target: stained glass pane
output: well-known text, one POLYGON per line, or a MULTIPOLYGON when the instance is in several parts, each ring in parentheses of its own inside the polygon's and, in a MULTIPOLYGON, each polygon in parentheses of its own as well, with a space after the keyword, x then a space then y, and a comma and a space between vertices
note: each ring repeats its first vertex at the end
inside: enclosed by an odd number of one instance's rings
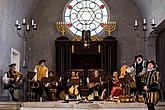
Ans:
POLYGON ((109 11, 107 5, 101 0, 70 0, 70 1, 67 5, 64 11, 64 22, 73 24, 72 25, 72 26, 69 30, 74 34, 82 36, 81 35, 81 31, 84 30, 90 30, 92 36, 98 34, 100 34, 103 29, 100 25, 100 23, 105 22, 107 22, 109 18, 109 11))

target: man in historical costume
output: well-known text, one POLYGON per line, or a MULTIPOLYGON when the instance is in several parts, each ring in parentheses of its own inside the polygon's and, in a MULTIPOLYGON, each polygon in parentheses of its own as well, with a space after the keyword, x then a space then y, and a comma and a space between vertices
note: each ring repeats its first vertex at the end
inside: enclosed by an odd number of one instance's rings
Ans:
MULTIPOLYGON (((88 77, 87 80, 87 85, 89 89, 88 91, 89 95, 89 100, 93 100, 97 97, 99 97, 101 100, 102 98, 102 96, 103 92, 101 86, 103 85, 102 80, 98 71, 96 70, 95 69, 93 76, 94 77, 88 77)), ((97 101, 98 98, 96 99, 97 101)))
POLYGON ((153 60, 149 60, 147 63, 147 70, 146 75, 145 73, 142 80, 143 84, 143 89, 144 89, 146 93, 145 98, 145 103, 147 104, 148 110, 155 110, 154 105, 158 103, 159 98, 159 94, 160 86, 159 87, 160 74, 156 69, 156 65, 154 61, 153 60))
POLYGON ((58 86, 58 82, 54 82, 55 80, 54 72, 53 71, 49 71, 48 74, 47 82, 46 83, 44 89, 48 98, 48 100, 53 100, 50 93, 51 91, 51 89, 55 89, 54 86, 58 86), (54 85, 54 83, 55 83, 55 84, 54 85))
POLYGON ((18 88, 16 87, 21 83, 21 79, 23 75, 23 74, 17 71, 16 70, 16 64, 14 63, 12 64, 10 64, 9 67, 9 71, 7 71, 4 75, 2 79, 4 83, 4 89, 8 89, 9 90, 12 97, 12 101, 18 101, 17 97, 16 99, 14 95, 14 90, 18 88))
POLYGON ((39 65, 36 65, 34 69, 34 71, 36 74, 33 79, 35 81, 39 83, 39 87, 37 89, 36 87, 35 94, 35 99, 38 100, 38 95, 41 101, 43 93, 43 84, 41 82, 42 78, 44 77, 48 78, 48 68, 45 66, 46 60, 40 60, 39 63, 39 65))
POLYGON ((145 74, 146 70, 146 63, 143 59, 143 56, 142 55, 138 55, 136 56, 135 57, 135 62, 132 66, 133 70, 134 68, 135 74, 135 78, 136 84, 137 92, 140 97, 142 97, 143 86, 142 85, 141 76, 145 74))
POLYGON ((45 85, 44 89, 47 95, 48 99, 48 100, 52 101, 50 100, 58 100, 59 99, 60 89, 59 84, 61 81, 60 82, 60 77, 54 75, 56 74, 52 71, 49 71, 48 74, 48 79, 45 85))

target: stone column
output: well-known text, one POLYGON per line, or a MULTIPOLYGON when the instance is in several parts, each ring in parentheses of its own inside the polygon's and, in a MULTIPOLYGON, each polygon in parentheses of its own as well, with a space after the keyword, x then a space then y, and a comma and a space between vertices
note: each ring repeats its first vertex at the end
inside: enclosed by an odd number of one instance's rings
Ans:
POLYGON ((146 53, 146 58, 149 59, 156 60, 156 43, 157 35, 153 33, 151 33, 148 38, 146 42, 146 51, 145 49, 146 53))

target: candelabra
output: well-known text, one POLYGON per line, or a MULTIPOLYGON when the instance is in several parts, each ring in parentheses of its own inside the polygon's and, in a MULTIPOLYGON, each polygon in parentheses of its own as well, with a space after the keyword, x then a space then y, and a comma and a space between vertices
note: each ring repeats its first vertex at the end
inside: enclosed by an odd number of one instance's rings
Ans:
POLYGON ((61 32, 61 36, 64 36, 65 32, 73 25, 71 23, 57 22, 56 25, 58 31, 61 32))
MULTIPOLYGON (((31 20, 31 24, 28 24, 24 18, 20 24, 18 20, 17 19, 15 24, 17 31, 17 33, 19 37, 23 38, 24 42, 23 45, 24 43, 23 50, 23 62, 22 66, 24 69, 24 73, 27 73, 28 69, 27 58, 26 47, 27 49, 27 42, 29 38, 31 38, 34 31, 35 30, 37 30, 37 25, 34 20, 31 20)), ((23 100, 26 101, 27 97, 27 87, 25 86, 28 86, 28 82, 26 78, 23 83, 24 84, 23 88, 24 86, 23 91, 24 91, 23 100)))
MULTIPOLYGON (((146 19, 143 19, 143 25, 142 23, 143 27, 144 37, 143 36, 144 42, 144 58, 146 58, 146 49, 147 41, 149 37, 153 37, 151 36, 147 36, 147 32, 148 28, 147 30, 147 24, 146 19)), ((156 20, 152 19, 151 28, 152 26, 153 33, 154 35, 154 31, 156 27, 154 26, 156 26, 155 21, 156 20)), ((136 21, 135 19, 134 30, 136 31, 140 30, 137 28, 139 28, 138 23, 137 19, 136 21)))
POLYGON ((28 68, 27 61, 26 51, 27 43, 28 39, 31 38, 34 31, 35 30, 37 30, 37 25, 34 20, 31 20, 31 24, 27 24, 26 19, 23 19, 21 23, 20 24, 18 20, 17 19, 15 24, 17 31, 17 33, 19 37, 23 38, 24 42, 23 52, 24 58, 23 59, 23 63, 22 67, 27 69, 28 68))
POLYGON ((110 21, 106 23, 102 23, 100 24, 102 28, 103 27, 106 32, 107 32, 110 37, 112 31, 113 32, 116 28, 116 22, 114 21, 110 21))

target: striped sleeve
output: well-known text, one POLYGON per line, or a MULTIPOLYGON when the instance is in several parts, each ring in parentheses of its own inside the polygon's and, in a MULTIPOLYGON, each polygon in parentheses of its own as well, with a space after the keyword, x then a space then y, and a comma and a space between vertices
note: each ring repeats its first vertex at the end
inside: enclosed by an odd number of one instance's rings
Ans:
POLYGON ((159 83, 160 79, 160 73, 157 71, 155 74, 154 81, 155 83, 159 83))
POLYGON ((148 87, 151 91, 155 91, 159 90, 159 86, 160 74, 159 72, 155 72, 152 78, 152 82, 148 85, 148 87))

